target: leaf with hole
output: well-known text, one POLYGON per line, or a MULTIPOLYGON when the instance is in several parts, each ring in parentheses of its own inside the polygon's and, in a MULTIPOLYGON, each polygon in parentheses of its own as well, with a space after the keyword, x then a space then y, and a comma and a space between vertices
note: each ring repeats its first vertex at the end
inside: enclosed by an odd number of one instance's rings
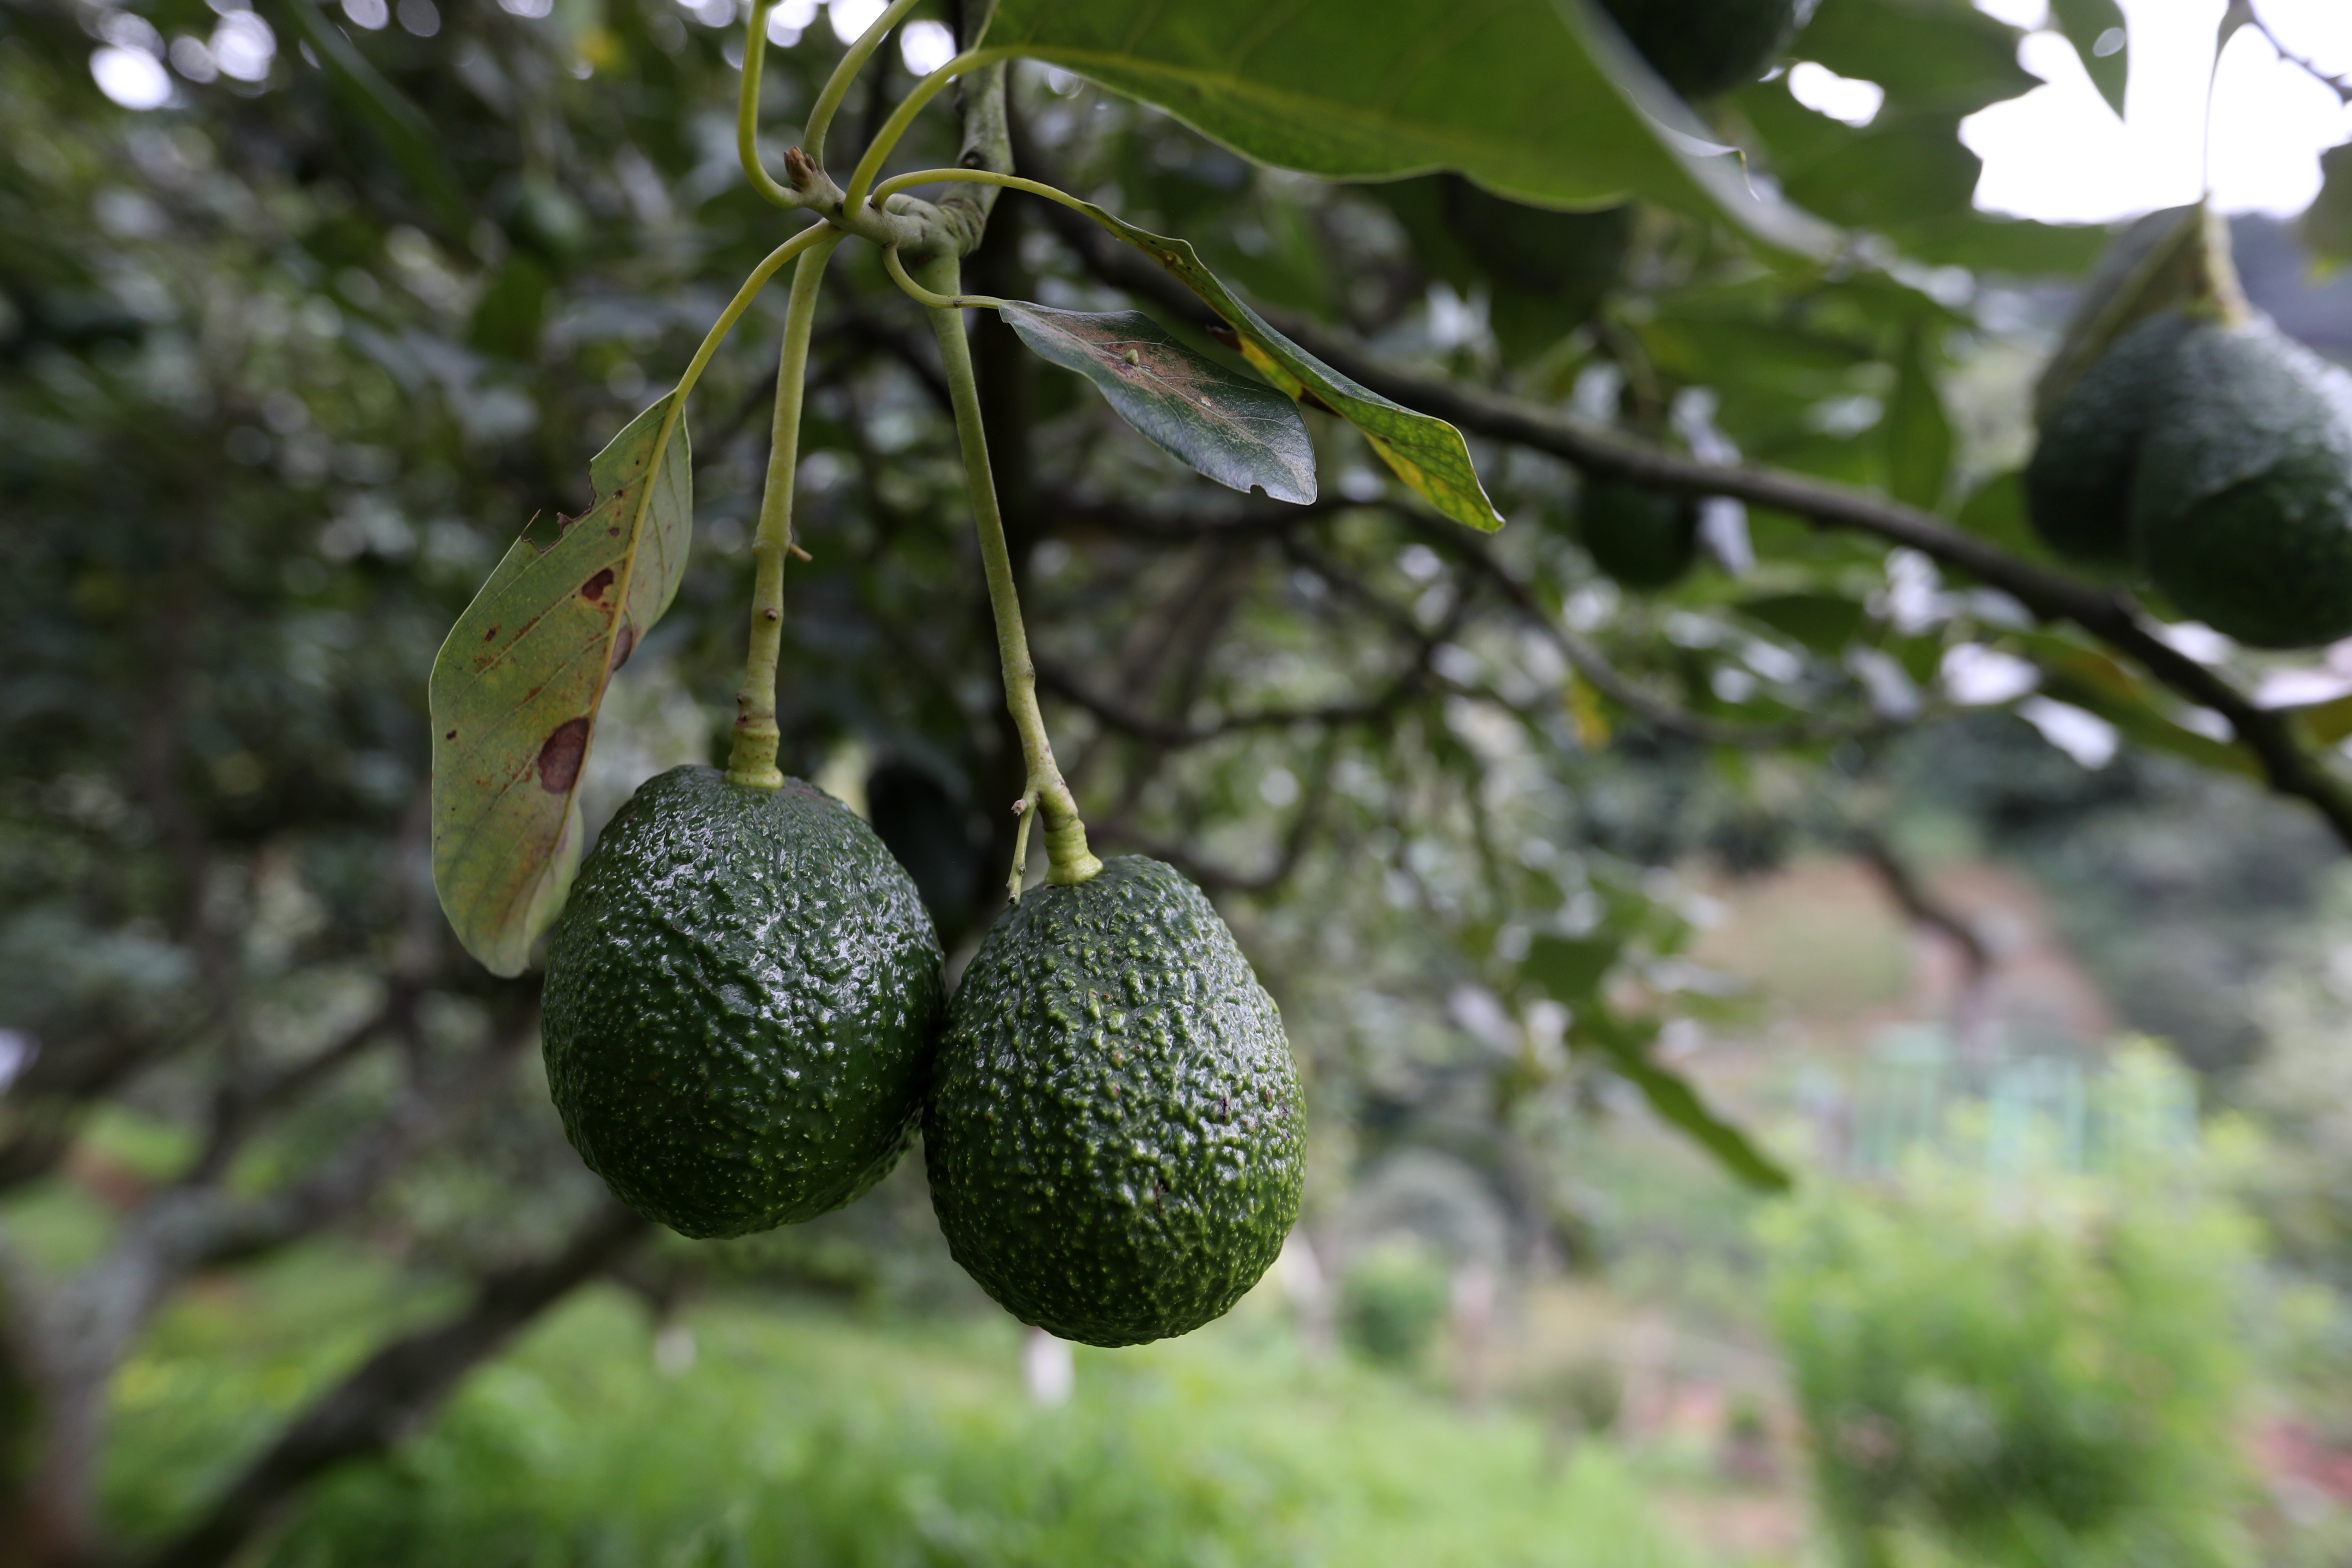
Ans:
POLYGON ((1186 0, 1182 5, 1129 0, 1000 0, 987 39, 991 47, 1034 58, 1163 109, 1244 156, 1328 178, 1378 180, 1451 169, 1510 199, 1552 208, 1591 209, 1637 195, 1705 216, 1727 216, 1765 246, 1789 256, 1826 257, 1836 246, 1834 230, 1750 184, 1738 156, 1689 110, 1587 0, 1397 0, 1369 8, 1357 0, 1186 0))
POLYGON ((2073 44, 2088 76, 2118 118, 2124 113, 2128 68, 2127 22, 2116 0, 2052 0, 2051 14, 2063 35, 2073 44))
POLYGON ((1202 264, 1189 242, 1150 233, 1092 204, 1076 204, 1097 221, 1169 270, 1223 321, 1245 360, 1286 395, 1325 408, 1355 426, 1396 476, 1444 516, 1486 532, 1500 529, 1504 521, 1486 496, 1459 430, 1444 420, 1403 407, 1340 374, 1277 331, 1202 264))
POLYGON ((1077 313, 1017 301, 1005 304, 1000 313, 1029 348, 1049 362, 1077 372, 1097 384, 1120 416, 1153 443, 1210 479, 1245 493, 1255 486, 1276 500, 1307 504, 1317 493, 1314 448, 1295 401, 1256 379, 1226 368, 1185 346, 1142 312, 1077 313))
POLYGON ((633 419, 590 463, 593 507, 579 519, 533 523, 498 564, 442 645, 430 676, 432 872, 444 910, 463 946, 496 974, 513 975, 526 968, 531 944, 560 910, 583 850, 579 792, 601 700, 612 677, 668 606, 682 579, 691 531, 691 456, 682 416, 670 428, 671 398, 664 398, 633 419))

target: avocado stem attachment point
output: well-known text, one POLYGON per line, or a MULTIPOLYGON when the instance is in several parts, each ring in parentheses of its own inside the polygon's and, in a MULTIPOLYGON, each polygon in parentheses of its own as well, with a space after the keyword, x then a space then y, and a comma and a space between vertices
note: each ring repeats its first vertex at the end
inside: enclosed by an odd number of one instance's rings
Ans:
POLYGON ((729 781, 751 788, 775 789, 783 782, 775 762, 780 741, 775 705, 776 675, 781 640, 784 563, 787 553, 800 553, 792 538, 792 504, 808 353, 816 301, 824 270, 843 234, 830 227, 801 254, 791 289, 780 355, 772 430, 772 447, 753 551, 755 583, 744 681, 738 694, 734 737, 727 771, 729 781))
MULTIPOLYGON (((1026 783, 1024 800, 1034 799, 1036 811, 1023 810, 1023 834, 1034 815, 1044 816, 1049 883, 1070 886, 1088 880, 1103 868, 1091 852, 1075 799, 1055 760, 1036 694, 1034 665, 1029 649, 986 446, 970 346, 958 309, 934 308, 931 321, 954 413, 998 640, 1006 701, 1023 746, 1026 783)), ((954 254, 944 252, 916 259, 912 281, 929 294, 951 300, 960 299, 960 264, 954 254)))

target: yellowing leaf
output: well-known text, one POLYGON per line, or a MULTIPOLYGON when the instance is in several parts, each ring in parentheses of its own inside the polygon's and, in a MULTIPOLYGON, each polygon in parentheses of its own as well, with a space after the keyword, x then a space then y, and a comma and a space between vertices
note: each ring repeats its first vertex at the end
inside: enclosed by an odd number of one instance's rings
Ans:
POLYGON ((436 658, 431 677, 433 871, 436 893, 461 943, 496 974, 516 975, 527 965, 531 944, 562 909, 583 848, 578 790, 607 682, 673 600, 684 573, 691 526, 691 459, 682 416, 672 425, 668 397, 638 415, 590 464, 596 504, 579 520, 559 520, 551 541, 536 525, 512 546, 456 624, 436 658))
POLYGON ((1097 222, 1157 261, 1206 303, 1232 329, 1248 363, 1290 397, 1313 401, 1355 426, 1399 479, 1446 517, 1484 531, 1494 531, 1505 521, 1486 495, 1459 431, 1447 422, 1403 407, 1336 371, 1271 327, 1202 265, 1188 242, 1153 234, 1089 204, 1077 204, 1097 222))

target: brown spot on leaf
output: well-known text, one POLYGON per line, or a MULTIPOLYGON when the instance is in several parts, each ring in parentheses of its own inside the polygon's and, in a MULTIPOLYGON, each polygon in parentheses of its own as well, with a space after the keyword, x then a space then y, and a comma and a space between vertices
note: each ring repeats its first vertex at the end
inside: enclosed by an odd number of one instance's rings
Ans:
POLYGON ((591 721, 584 715, 566 721, 549 735, 540 752, 537 764, 542 788, 551 794, 568 795, 576 782, 583 761, 591 721))
POLYGON ((634 625, 625 617, 620 623, 608 664, 608 675, 622 667, 633 653, 635 637, 634 625))
POLYGON ((580 590, 581 596, 593 602, 601 600, 604 594, 615 581, 615 572, 609 566, 600 570, 583 584, 580 590))
POLYGON ((445 740, 454 742, 457 737, 457 732, 455 729, 446 732, 445 740))
POLYGON ((488 642, 495 639, 500 627, 492 625, 486 632, 484 641, 488 642))

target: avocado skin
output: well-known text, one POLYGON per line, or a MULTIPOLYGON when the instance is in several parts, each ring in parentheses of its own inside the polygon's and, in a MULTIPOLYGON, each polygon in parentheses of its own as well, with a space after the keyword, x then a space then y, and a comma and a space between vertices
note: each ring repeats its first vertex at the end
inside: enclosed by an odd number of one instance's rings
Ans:
POLYGON ((1225 1313, 1273 1263, 1297 1215, 1305 1172, 1303 1099, 1277 1010, 1206 896, 1168 864, 1123 856, 1083 884, 1033 889, 990 930, 957 989, 924 1118, 924 1153, 935 1211, 955 1259, 1011 1314, 1063 1338, 1109 1347, 1185 1333, 1225 1313))
POLYGON ((2352 634, 2352 379, 2266 324, 2230 325, 2207 321, 2185 337, 2172 361, 2141 453, 2134 487, 2134 525, 2149 579, 2183 612, 2248 646, 2275 649, 2317 646, 2352 634))
POLYGON ((1651 67, 1685 100, 1706 100, 1756 79, 1783 53, 1812 9, 1811 0, 1601 0, 1602 4, 1651 67))
POLYGON ((1699 513, 1696 501, 1613 481, 1588 480, 1577 500, 1575 535, 1603 574, 1625 587, 1644 592, 1662 590, 1685 575, 1696 562, 1699 513))
POLYGON ((612 820, 585 860, 551 943, 541 1031, 551 1093, 581 1158, 634 1210, 692 1238, 725 1237, 811 1218, 853 1201, 889 1172, 910 1142, 945 1007, 941 949, 914 885, 869 827, 837 801, 796 778, 772 791, 736 786, 715 769, 685 766, 651 779, 612 820))
POLYGON ((2134 325, 2092 364, 2051 408, 2022 478, 2027 512, 2035 532, 2055 553, 2084 566, 2118 571, 2133 564, 2133 489, 2144 441, 2177 356, 2194 324, 2179 312, 2168 310, 2134 325))

